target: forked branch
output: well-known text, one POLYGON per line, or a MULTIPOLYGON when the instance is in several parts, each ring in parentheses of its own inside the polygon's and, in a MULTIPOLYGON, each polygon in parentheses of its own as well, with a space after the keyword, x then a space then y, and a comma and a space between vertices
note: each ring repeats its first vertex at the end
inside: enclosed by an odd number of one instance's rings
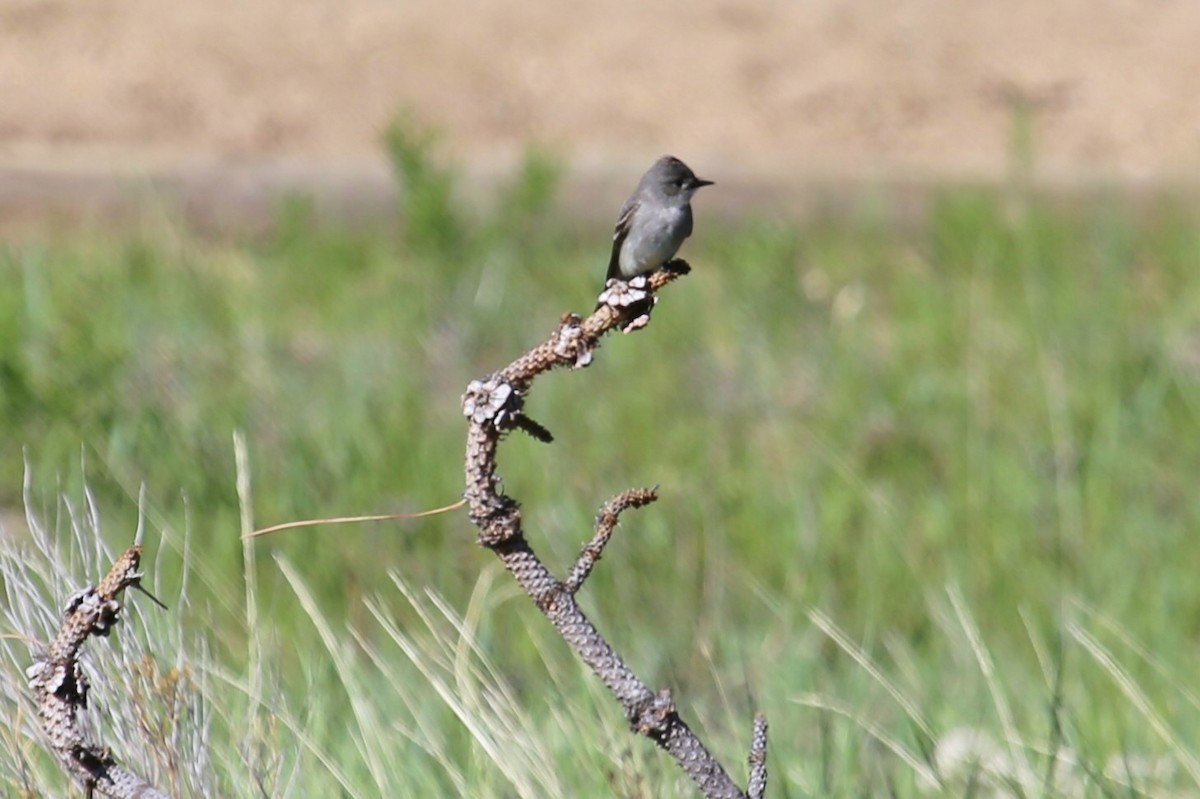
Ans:
POLYGON ((669 690, 653 692, 623 661, 576 604, 575 598, 608 543, 621 511, 654 502, 656 489, 632 489, 608 501, 598 515, 595 536, 583 550, 565 582, 556 579, 531 548, 523 532, 519 502, 501 492, 497 468, 498 445, 506 433, 516 429, 550 433, 524 416, 524 400, 536 377, 557 367, 581 368, 589 364, 602 336, 616 327, 630 332, 648 323, 656 291, 689 271, 685 262, 676 261, 647 277, 609 286, 601 297, 601 305, 585 320, 574 314, 565 315, 549 338, 502 369, 481 380, 472 381, 463 398, 463 410, 469 421, 466 452, 466 496, 471 520, 479 529, 479 543, 493 551, 563 638, 607 686, 624 709, 632 729, 665 749, 710 799, 762 798, 766 782, 766 721, 761 715, 756 717, 750 759, 751 773, 748 791, 742 791, 677 712, 669 690))

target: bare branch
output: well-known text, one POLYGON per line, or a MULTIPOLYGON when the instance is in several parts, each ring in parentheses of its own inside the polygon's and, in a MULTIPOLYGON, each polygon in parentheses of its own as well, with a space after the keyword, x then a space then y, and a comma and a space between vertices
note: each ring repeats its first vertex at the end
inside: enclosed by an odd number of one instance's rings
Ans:
POLYGON ((66 770, 91 795, 94 791, 108 796, 135 799, 166 799, 167 795, 117 763, 108 749, 88 740, 79 725, 78 712, 87 706, 89 684, 78 660, 78 653, 89 636, 107 636, 119 619, 121 608, 119 597, 126 588, 140 589, 142 574, 138 571, 142 549, 137 544, 124 552, 97 586, 79 591, 68 600, 64 622, 55 638, 25 672, 35 694, 42 726, 52 749, 66 770))
POLYGON ((751 748, 748 760, 750 768, 750 774, 747 792, 749 799, 761 799, 765 794, 768 776, 766 759, 768 736, 768 724, 765 716, 762 712, 755 714, 751 748))
POLYGON ((646 489, 631 489, 623 492, 607 502, 601 509, 597 517, 595 536, 582 550, 566 581, 566 589, 573 594, 577 593, 601 556, 604 548, 609 541, 623 511, 632 508, 639 508, 651 503, 657 499, 657 487, 646 489))
MULTIPOLYGON (((479 529, 479 543, 493 551, 563 638, 613 694, 624 709, 632 729, 665 749, 710 799, 743 799, 747 797, 679 715, 669 691, 653 692, 622 660, 576 604, 574 594, 598 559, 621 510, 653 500, 654 491, 622 493, 602 510, 595 537, 582 553, 566 584, 555 578, 532 550, 523 532, 519 502, 501 493, 496 454, 503 434, 522 425, 524 398, 536 377, 556 367, 580 368, 589 365, 603 335, 616 327, 629 333, 645 325, 656 300, 654 292, 690 271, 685 262, 677 261, 626 287, 608 285, 596 310, 585 320, 574 314, 565 315, 549 338, 502 369, 481 380, 472 381, 463 397, 463 410, 469 421, 465 461, 466 498, 471 520, 479 529)), ((761 773, 765 783, 765 764, 761 773)))

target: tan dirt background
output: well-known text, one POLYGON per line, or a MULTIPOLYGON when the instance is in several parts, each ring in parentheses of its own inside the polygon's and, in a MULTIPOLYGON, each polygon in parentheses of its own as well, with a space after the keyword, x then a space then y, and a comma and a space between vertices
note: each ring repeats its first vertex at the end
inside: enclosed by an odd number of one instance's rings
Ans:
POLYGON ((504 171, 530 143, 551 147, 580 175, 625 183, 664 151, 684 157, 700 174, 742 185, 801 186, 810 181, 1002 179, 1011 166, 1017 107, 1027 109, 1037 176, 1047 181, 1106 180, 1192 184, 1200 173, 1200 4, 1193 0, 896 0, 686 0, 559 3, 517 0, 0 0, 0 212, 11 216, 27 206, 113 201, 142 179, 191 203, 232 203, 282 187, 313 185, 341 202, 385 191, 388 179, 379 144, 381 132, 400 109, 441 130, 446 154, 483 173, 504 171))

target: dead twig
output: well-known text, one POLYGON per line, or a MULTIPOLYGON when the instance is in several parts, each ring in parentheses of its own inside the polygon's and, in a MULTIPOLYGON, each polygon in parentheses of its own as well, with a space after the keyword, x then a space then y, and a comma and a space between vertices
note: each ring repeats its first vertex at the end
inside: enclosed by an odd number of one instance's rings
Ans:
MULTIPOLYGON (((68 601, 63 625, 49 645, 37 655, 26 673, 30 686, 35 693, 39 717, 51 748, 67 772, 91 795, 96 792, 108 796, 135 799, 166 799, 168 795, 117 763, 109 749, 89 740, 79 725, 78 712, 87 707, 89 684, 78 659, 80 649, 89 636, 107 636, 120 618, 120 595, 127 587, 144 591, 140 584, 143 575, 138 571, 142 547, 135 545, 124 551, 98 585, 75 593, 68 601)), ((163 604, 146 592, 158 604, 163 604)))
POLYGON ((619 520, 620 514, 626 509, 643 507, 657 500, 657 487, 646 489, 631 489, 619 494, 604 505, 597 516, 596 532, 591 542, 585 546, 572 569, 566 581, 566 589, 572 594, 577 593, 601 556, 619 520))
POLYGON ((603 335, 616 327, 630 333, 648 323, 656 298, 654 292, 690 271, 685 262, 675 261, 651 275, 625 283, 616 281, 607 287, 595 312, 585 319, 573 314, 565 315, 549 338, 500 370, 481 380, 472 381, 463 397, 463 410, 469 421, 465 462, 466 498, 472 522, 479 528, 479 543, 493 551, 567 643, 611 691, 625 711, 632 729, 665 749, 710 799, 760 798, 765 793, 767 725, 761 714, 756 718, 750 757, 751 773, 748 792, 743 792, 679 715, 669 690, 653 692, 625 663, 579 608, 574 598, 599 559, 623 510, 648 504, 656 499, 656 489, 633 489, 617 495, 600 510, 594 538, 584 548, 565 582, 556 579, 533 551, 523 532, 519 502, 501 492, 497 466, 498 445, 506 433, 519 429, 549 440, 549 431, 524 415, 524 399, 536 377, 556 367, 580 368, 589 365, 603 335))

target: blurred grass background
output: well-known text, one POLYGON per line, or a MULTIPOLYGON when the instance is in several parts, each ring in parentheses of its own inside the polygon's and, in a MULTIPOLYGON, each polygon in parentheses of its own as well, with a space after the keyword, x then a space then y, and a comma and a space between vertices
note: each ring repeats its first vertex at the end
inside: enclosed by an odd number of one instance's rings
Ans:
MULTIPOLYGON (((1200 710, 1192 677, 1200 615, 1200 497, 1194 485, 1200 462, 1200 224, 1185 208, 1134 212, 1117 196, 1097 196, 1064 208, 1015 189, 944 191, 927 217, 901 228, 867 195, 855 213, 805 220, 710 221, 699 197, 697 234, 684 248, 695 274, 667 290, 647 331, 607 340, 592 368, 539 381, 527 410, 557 436, 551 447, 514 435, 500 454, 506 491, 521 501, 535 548, 562 574, 586 539, 598 504, 626 486, 662 484, 662 501, 626 518, 582 599, 604 633, 652 686, 665 685, 738 777, 754 709, 766 708, 772 725, 772 795, 972 794, 988 779, 1019 794, 1196 793, 1200 710), (941 746, 962 727, 990 736, 1008 764, 989 770, 980 754, 956 783, 941 746)), ((63 533, 86 484, 114 547, 131 540, 142 483, 151 527, 164 536, 152 591, 179 597, 185 570, 195 575, 176 624, 205 644, 188 655, 258 702, 246 684, 267 679, 276 695, 260 740, 278 753, 302 729, 308 742, 289 768, 303 795, 659 795, 688 793, 670 763, 627 733, 618 712, 506 581, 461 512, 419 521, 295 531, 256 542, 256 624, 247 618, 232 435, 246 438, 256 525, 316 516, 418 510, 452 502, 462 493, 462 388, 546 337, 564 310, 587 310, 601 286, 608 226, 569 224, 555 210, 556 162, 534 152, 489 208, 467 210, 429 138, 401 123, 387 137, 405 200, 393 224, 349 227, 327 221, 301 196, 282 202, 273 230, 250 239, 197 238, 165 213, 132 230, 30 236, 0 248, 0 508, 20 519, 27 468, 31 514, 63 533), (487 746, 486 723, 496 723, 499 757, 487 746)), ((231 720, 210 739, 225 795, 251 793, 242 729, 231 720)), ((5 547, 24 547, 23 530, 8 525, 5 547)), ((197 688, 227 714, 230 696, 197 688)), ((46 758, 26 743, 22 758, 46 758)))

